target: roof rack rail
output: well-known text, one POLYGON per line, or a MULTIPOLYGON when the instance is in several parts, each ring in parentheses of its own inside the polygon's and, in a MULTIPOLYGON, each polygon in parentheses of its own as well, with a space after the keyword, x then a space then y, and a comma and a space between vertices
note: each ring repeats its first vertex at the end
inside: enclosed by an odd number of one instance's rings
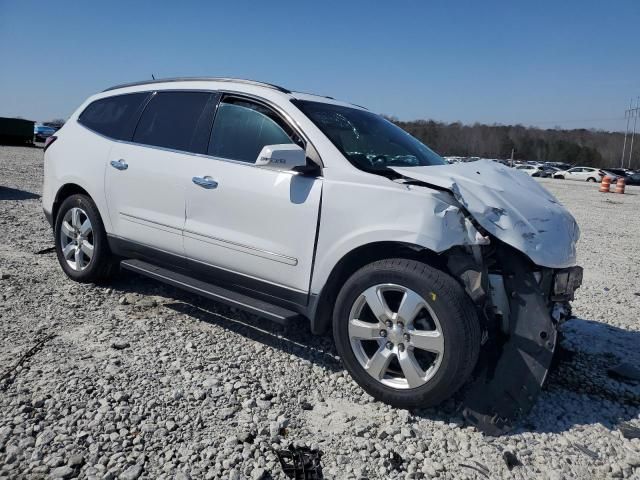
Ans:
POLYGON ((127 87, 137 86, 151 84, 175 82, 190 81, 207 81, 230 82, 242 83, 247 84, 271 88, 287 94, 293 93, 291 91, 283 87, 268 83, 245 79, 230 78, 224 77, 174 77, 176 78, 157 79, 127 83, 113 86, 102 91, 104 92, 127 87))

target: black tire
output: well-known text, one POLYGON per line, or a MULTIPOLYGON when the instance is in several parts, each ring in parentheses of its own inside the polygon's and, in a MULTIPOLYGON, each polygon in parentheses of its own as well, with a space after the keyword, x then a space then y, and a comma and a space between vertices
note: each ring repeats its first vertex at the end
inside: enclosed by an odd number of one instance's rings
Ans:
POLYGON ((98 283, 106 280, 112 276, 118 264, 110 251, 103 223, 97 207, 90 197, 80 194, 74 194, 65 199, 58 210, 54 226, 55 249, 60 265, 67 276, 75 281, 83 283, 98 283), (67 263, 62 252, 61 233, 61 227, 66 213, 74 207, 82 208, 92 225, 93 256, 84 270, 75 270, 67 263))
POLYGON ((587 180, 587 182, 594 182, 595 184, 596 180, 596 179, 592 177, 589 177, 587 180))
POLYGON ((553 178, 558 179, 562 179, 566 178, 562 175, 556 175, 558 176, 554 176, 553 178))
POLYGON ((355 272, 343 286, 336 300, 333 318, 334 341, 344 366, 360 386, 376 399, 400 408, 412 408, 434 406, 449 398, 467 381, 477 362, 480 349, 481 330, 475 307, 459 283, 446 274, 421 262, 404 259, 387 259, 372 263, 355 272), (434 376, 424 384, 415 388, 400 389, 387 386, 369 375, 356 357, 350 343, 348 325, 351 308, 363 291, 372 286, 386 283, 393 283, 410 289, 422 296, 438 318, 442 330, 445 346, 440 365, 434 376))

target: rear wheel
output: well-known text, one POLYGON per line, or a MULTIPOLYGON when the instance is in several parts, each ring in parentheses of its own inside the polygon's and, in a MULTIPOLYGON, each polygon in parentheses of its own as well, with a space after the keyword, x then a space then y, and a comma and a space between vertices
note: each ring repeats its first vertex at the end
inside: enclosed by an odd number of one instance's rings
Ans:
POLYGON ((401 408, 425 407, 438 404, 456 392, 468 378, 476 364, 480 346, 480 328, 475 309, 462 287, 451 277, 421 262, 403 259, 389 259, 372 263, 359 270, 346 282, 338 296, 333 318, 334 338, 336 346, 345 367, 360 386, 375 398, 401 408))
POLYGON ((96 282, 107 279, 113 271, 117 263, 110 252, 104 227, 97 208, 92 200, 87 195, 75 194, 64 200, 57 213, 54 232, 57 257, 64 272, 71 278, 79 282, 96 282))
POLYGON ((589 177, 587 180, 587 182, 596 182, 596 179, 592 177, 589 177))

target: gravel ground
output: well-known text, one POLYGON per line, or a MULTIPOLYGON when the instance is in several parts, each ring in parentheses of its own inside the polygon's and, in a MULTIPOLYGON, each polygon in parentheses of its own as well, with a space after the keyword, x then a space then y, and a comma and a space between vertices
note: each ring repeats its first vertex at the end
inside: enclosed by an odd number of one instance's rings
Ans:
POLYGON ((640 188, 628 187, 628 195, 601 194, 593 184, 551 180, 542 182, 574 213, 582 229, 578 260, 585 268, 585 278, 574 305, 575 319, 565 323, 562 362, 549 379, 536 407, 516 432, 499 438, 489 438, 464 425, 452 401, 435 410, 411 411, 393 409, 370 398, 343 371, 329 337, 313 337, 306 325, 282 328, 132 274, 123 274, 108 286, 79 285, 65 278, 53 253, 35 253, 52 245, 52 234, 41 211, 42 151, 36 148, 0 147, 0 327, 0 448, 0 478, 250 478, 285 478, 274 450, 303 445, 321 450, 325 478, 551 478, 640 478, 640 440, 624 438, 619 428, 624 424, 640 427, 640 385, 611 379, 606 369, 622 361, 640 366, 640 245, 640 188), (520 464, 508 469, 503 453, 513 452, 520 464))

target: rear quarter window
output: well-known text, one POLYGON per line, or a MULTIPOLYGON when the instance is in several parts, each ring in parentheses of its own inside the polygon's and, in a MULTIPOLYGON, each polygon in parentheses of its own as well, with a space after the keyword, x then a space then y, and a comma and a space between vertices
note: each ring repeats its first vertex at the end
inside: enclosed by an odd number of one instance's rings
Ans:
POLYGON ((140 92, 129 94, 121 95, 100 99, 93 102, 81 113, 78 119, 79 123, 96 132, 115 139, 124 140, 131 140, 139 115, 151 92, 140 92))

